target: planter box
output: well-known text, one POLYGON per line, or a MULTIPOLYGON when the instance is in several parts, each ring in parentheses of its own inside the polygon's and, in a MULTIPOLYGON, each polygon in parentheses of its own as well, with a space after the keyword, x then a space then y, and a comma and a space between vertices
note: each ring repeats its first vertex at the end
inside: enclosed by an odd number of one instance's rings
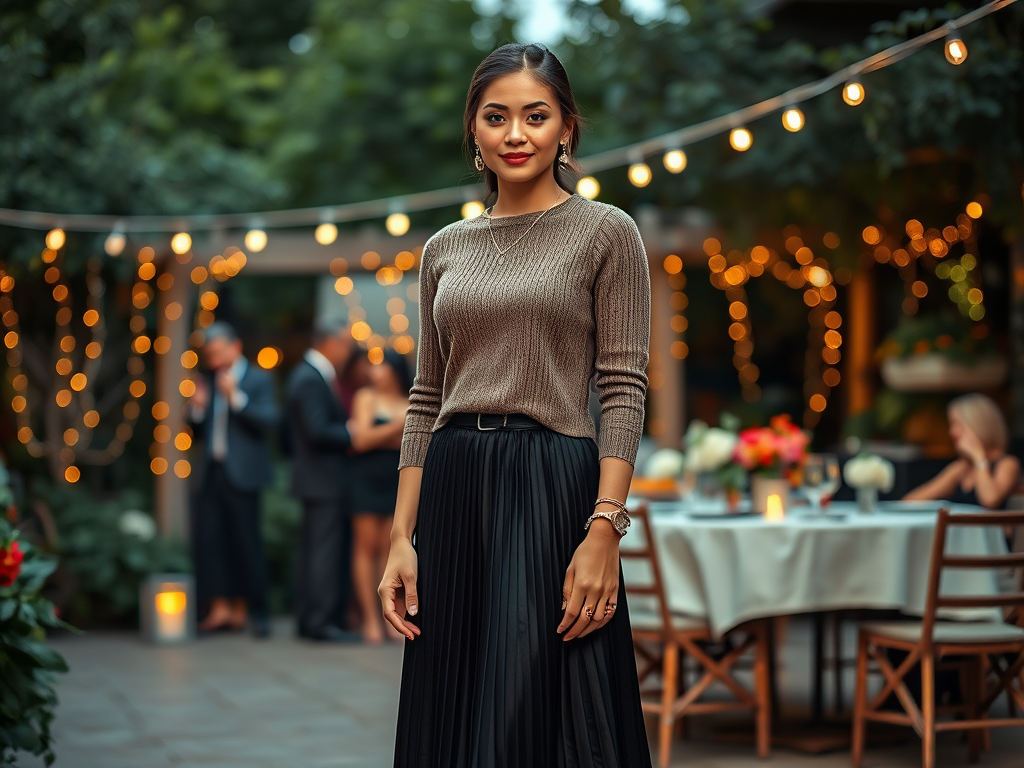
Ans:
POLYGON ((976 391, 992 390, 1001 386, 1006 379, 1009 365, 1004 358, 982 358, 972 364, 960 364, 938 354, 923 354, 904 359, 888 358, 882 362, 881 375, 886 385, 893 390, 909 392, 976 391))

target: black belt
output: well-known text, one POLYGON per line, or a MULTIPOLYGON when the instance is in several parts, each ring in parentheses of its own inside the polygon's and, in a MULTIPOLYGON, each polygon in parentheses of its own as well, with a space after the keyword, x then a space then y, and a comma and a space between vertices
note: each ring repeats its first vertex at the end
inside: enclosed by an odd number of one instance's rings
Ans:
POLYGON ((460 427, 476 429, 482 431, 492 431, 500 429, 532 429, 541 428, 545 426, 538 421, 524 414, 495 414, 459 412, 451 415, 447 423, 460 427))

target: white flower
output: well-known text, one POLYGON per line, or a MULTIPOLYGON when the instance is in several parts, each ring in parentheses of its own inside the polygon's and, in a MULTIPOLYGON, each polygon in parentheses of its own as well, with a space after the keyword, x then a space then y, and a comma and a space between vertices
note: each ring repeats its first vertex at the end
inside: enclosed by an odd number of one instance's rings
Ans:
POLYGON ((894 466, 890 461, 875 455, 861 455, 849 460, 846 464, 843 471, 844 477, 848 485, 856 489, 868 489, 872 488, 887 492, 891 490, 894 484, 894 466))
POLYGON ((644 476, 651 478, 657 478, 661 479, 678 477, 682 474, 685 466, 684 456, 681 451, 669 448, 656 450, 646 462, 644 469, 644 476))
POLYGON ((119 523, 119 527, 123 534, 134 536, 143 541, 148 541, 154 538, 157 533, 157 527, 152 517, 148 514, 139 510, 127 510, 120 515, 119 523))
POLYGON ((715 471, 731 462, 737 439, 736 435, 730 431, 719 428, 698 427, 693 433, 692 438, 689 431, 687 436, 689 449, 686 456, 686 468, 697 473, 715 471))

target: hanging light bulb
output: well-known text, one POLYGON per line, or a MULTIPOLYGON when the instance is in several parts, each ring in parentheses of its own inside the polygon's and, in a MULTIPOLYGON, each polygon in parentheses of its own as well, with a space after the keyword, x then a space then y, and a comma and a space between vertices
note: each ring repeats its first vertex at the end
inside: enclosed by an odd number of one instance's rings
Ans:
POLYGON ((49 231, 45 238, 46 247, 55 251, 60 249, 64 244, 66 239, 64 230, 56 228, 49 231))
POLYGON ((648 185, 652 178, 652 173, 650 168, 645 162, 636 162, 631 165, 628 170, 628 177, 631 183, 637 187, 644 187, 648 185))
POLYGON ((593 176, 586 176, 579 179, 576 186, 576 191, 585 198, 593 200, 600 194, 600 184, 593 176))
POLYGON ((742 127, 738 127, 733 129, 730 133, 730 144, 736 151, 746 151, 752 146, 753 140, 751 132, 747 129, 742 127))
POLYGON ((123 251, 126 244, 126 236, 123 232, 114 231, 109 234, 105 240, 104 247, 106 253, 111 256, 119 256, 123 251))
POLYGON ((187 253, 190 249, 192 244, 192 240, 189 234, 184 232, 179 232, 172 237, 171 242, 171 247, 174 252, 179 255, 187 253))
POLYGON ((388 232, 392 235, 397 237, 405 234, 409 230, 410 224, 409 217, 405 214, 400 212, 396 212, 389 215, 386 220, 385 225, 388 232))
POLYGON ((252 252, 261 252, 265 247, 268 240, 266 232, 260 229, 253 229, 246 233, 244 240, 246 248, 252 252))
POLYGON ((849 106, 856 106, 863 102, 865 95, 865 90, 862 84, 858 81, 854 79, 847 82, 844 87, 842 93, 843 99, 849 106))
POLYGON ((336 240, 338 232, 335 224, 328 222, 319 224, 315 231, 314 236, 317 242, 322 245, 328 245, 332 243, 336 240))
POLYGON ((944 49, 946 59, 953 65, 958 65, 964 62, 968 55, 968 50, 966 45, 963 41, 958 32, 951 28, 946 37, 944 49))
POLYGON ((685 169, 687 164, 687 157, 684 151, 678 149, 666 152, 663 158, 663 162, 666 169, 672 173, 679 173, 685 169))
POLYGON ((484 206, 482 202, 478 201, 468 201, 461 206, 461 215, 463 219, 468 219, 475 218, 481 214, 484 210, 484 206))
POLYGON ((802 111, 795 107, 791 107, 783 112, 782 117, 782 122, 785 129, 791 132, 798 132, 804 127, 805 121, 805 117, 802 111))

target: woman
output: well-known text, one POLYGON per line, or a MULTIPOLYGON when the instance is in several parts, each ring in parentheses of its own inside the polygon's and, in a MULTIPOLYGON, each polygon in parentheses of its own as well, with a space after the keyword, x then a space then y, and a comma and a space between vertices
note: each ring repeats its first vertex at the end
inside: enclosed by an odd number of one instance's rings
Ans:
MULTIPOLYGON (((408 393, 412 384, 409 366, 402 354, 386 349, 382 362, 367 367, 369 385, 356 390, 352 401, 351 430, 352 447, 357 452, 352 461, 352 486, 351 501, 353 538, 352 571, 353 585, 363 619, 362 635, 367 643, 378 644, 384 641, 384 624, 381 619, 376 590, 389 554, 391 525, 398 489, 398 467, 402 434, 397 429, 396 421, 403 421, 409 404, 408 393)), ((388 624, 389 631, 395 639, 403 636, 388 624)))
POLYGON ((945 468, 933 479, 910 492, 904 498, 908 500, 945 500, 955 503, 976 504, 992 509, 1001 509, 1016 487, 1021 465, 1016 457, 1007 454, 1008 442, 1008 429, 1001 411, 992 399, 982 394, 968 394, 955 399, 950 403, 947 410, 950 435, 959 457, 945 468))
POLYGON ((569 173, 580 132, 580 119, 565 72, 555 56, 539 45, 503 45, 481 62, 470 85, 464 119, 467 142, 494 204, 479 217, 454 223, 427 240, 420 269, 420 347, 399 464, 401 469, 390 556, 379 590, 385 618, 406 637, 395 759, 395 768, 458 768, 650 765, 617 547, 627 521, 624 506, 643 423, 650 320, 650 284, 646 257, 636 224, 619 209, 575 195, 569 173), (599 445, 588 409, 588 384, 593 374, 602 404, 599 445))

